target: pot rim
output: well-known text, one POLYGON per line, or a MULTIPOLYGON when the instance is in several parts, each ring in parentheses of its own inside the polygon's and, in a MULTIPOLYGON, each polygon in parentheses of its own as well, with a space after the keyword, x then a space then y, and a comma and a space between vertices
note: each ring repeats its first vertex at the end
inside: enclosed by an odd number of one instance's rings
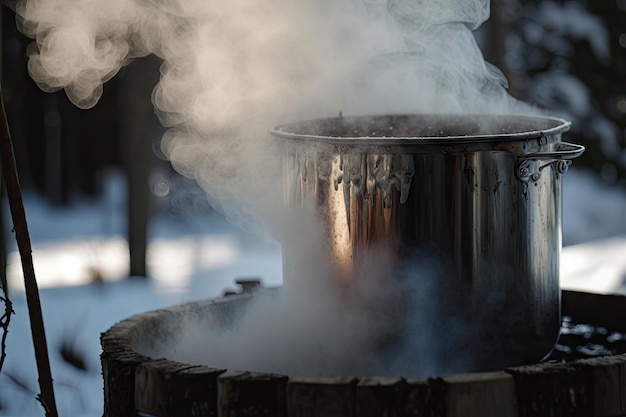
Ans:
POLYGON ((405 113, 403 114, 390 114, 319 118, 292 123, 282 124, 270 129, 270 133, 277 138, 294 140, 302 142, 323 142, 339 145, 445 145, 528 140, 536 139, 569 131, 572 122, 556 117, 525 114, 490 114, 456 113, 425 114, 421 113, 405 113), (395 136, 377 135, 350 135, 336 136, 325 134, 314 134, 309 132, 315 124, 351 123, 364 122, 378 120, 393 120, 399 118, 407 118, 437 122, 474 123, 474 126, 492 123, 496 124, 505 121, 519 124, 536 125, 538 128, 518 129, 511 127, 510 131, 501 128, 500 131, 486 131, 475 134, 451 134, 410 136, 404 135, 395 136))

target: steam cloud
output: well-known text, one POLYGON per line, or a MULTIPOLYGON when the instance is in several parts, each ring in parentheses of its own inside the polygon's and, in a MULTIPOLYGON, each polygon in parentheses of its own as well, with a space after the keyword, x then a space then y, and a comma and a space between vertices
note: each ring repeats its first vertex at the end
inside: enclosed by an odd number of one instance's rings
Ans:
MULTIPOLYGON (((94 107, 103 92, 103 84, 133 59, 152 54, 162 57, 161 79, 153 93, 153 103, 162 123, 170 129, 162 139, 162 148, 178 172, 196 180, 204 188, 211 203, 239 226, 250 229, 268 228, 283 244, 302 245, 302 259, 292 260, 302 272, 307 303, 287 302, 281 314, 267 313, 258 317, 273 319, 272 328, 285 330, 285 336, 274 338, 288 347, 298 336, 313 328, 328 329, 333 317, 345 316, 348 308, 331 295, 316 237, 320 226, 281 207, 281 156, 267 132, 273 125, 310 118, 354 114, 441 112, 516 112, 521 105, 507 95, 503 74, 484 61, 472 32, 489 17, 489 0, 79 0, 22 0, 18 5, 18 27, 35 41, 29 50, 29 73, 44 91, 64 89, 72 102, 80 108, 94 107), (297 314, 289 313, 303 306, 308 307, 297 314), (288 324, 290 316, 303 318, 288 324), (304 244, 300 236, 310 238, 304 244)), ((365 331, 364 323, 352 315, 344 324, 356 332, 365 331)), ((287 354, 274 343, 262 351, 276 359, 287 354)), ((345 357, 346 345, 338 342, 335 357, 345 357)), ((315 354, 308 350, 300 355, 302 359, 315 354)), ((263 325, 253 321, 250 329, 263 325)), ((309 338, 307 346, 316 346, 309 338)))
POLYGON ((28 68, 32 77, 45 92, 64 89, 72 102, 82 108, 94 107, 103 92, 103 84, 133 59, 153 53, 163 59, 161 79, 153 94, 153 102, 163 124, 171 128, 161 144, 177 171, 197 180, 207 190, 212 204, 223 210, 234 222, 251 228, 251 206, 271 207, 279 187, 250 180, 264 172, 268 178, 278 173, 276 154, 267 142, 267 129, 276 124, 314 117, 401 112, 496 112, 515 110, 518 104, 506 94, 504 76, 484 60, 471 32, 489 17, 489 0, 277 0, 270 2, 258 0, 207 1, 125 0, 23 0, 18 3, 18 25, 25 34, 37 40, 30 47, 28 68))

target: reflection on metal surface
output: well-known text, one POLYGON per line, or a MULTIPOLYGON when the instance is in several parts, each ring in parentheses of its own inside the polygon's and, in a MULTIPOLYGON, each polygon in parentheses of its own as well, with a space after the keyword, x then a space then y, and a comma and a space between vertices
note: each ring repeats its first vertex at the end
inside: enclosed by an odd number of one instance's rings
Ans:
MULTIPOLYGON (((560 324, 559 257, 561 246, 561 178, 570 160, 582 154, 584 147, 560 141, 561 134, 570 124, 560 119, 525 116, 412 116, 326 119, 281 127, 271 133, 285 139, 285 203, 294 208, 313 202, 325 228, 329 252, 342 282, 357 280, 377 261, 395 279, 423 280, 424 271, 416 272, 415 265, 425 258, 436 260, 440 271, 433 293, 442 316, 455 318, 485 340, 498 340, 498 348, 521 360, 537 361, 550 350, 558 334, 560 324), (498 317, 506 317, 507 323, 498 323, 498 317), (386 134, 368 136, 374 130, 386 134)), ((287 247, 285 257, 291 256, 287 247)))

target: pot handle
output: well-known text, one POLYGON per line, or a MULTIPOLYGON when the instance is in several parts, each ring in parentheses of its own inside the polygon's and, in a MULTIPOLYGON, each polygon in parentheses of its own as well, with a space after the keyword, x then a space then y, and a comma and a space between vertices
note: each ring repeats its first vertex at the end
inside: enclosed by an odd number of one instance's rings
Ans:
POLYGON ((518 161, 516 165, 516 175, 519 180, 523 182, 535 182, 540 179, 541 171, 546 167, 551 165, 556 162, 555 167, 558 174, 562 175, 566 173, 572 160, 582 155, 585 151, 585 147, 580 145, 567 142, 558 142, 554 144, 554 150, 546 152, 536 152, 518 157, 518 161), (539 161, 537 160, 550 161, 542 166, 532 163, 532 161, 539 161))
POLYGON ((558 142, 554 144, 554 150, 547 152, 537 152, 521 156, 520 159, 527 160, 549 160, 553 161, 566 160, 571 160, 580 157, 586 151, 584 146, 567 142, 558 142))

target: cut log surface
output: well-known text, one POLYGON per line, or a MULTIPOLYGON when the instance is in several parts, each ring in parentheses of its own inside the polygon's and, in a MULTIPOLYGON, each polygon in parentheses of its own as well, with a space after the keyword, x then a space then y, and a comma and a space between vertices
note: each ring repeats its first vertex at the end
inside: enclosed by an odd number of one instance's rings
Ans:
POLYGON ((407 379, 407 392, 401 407, 402 413, 399 415, 406 416, 421 415, 428 416, 445 416, 445 384, 442 378, 431 378, 425 379, 421 378, 417 379, 407 379))
POLYGON ((591 407, 593 411, 592 416, 626 416, 626 355, 616 355, 589 359, 584 359, 576 362, 575 366, 581 368, 584 372, 585 376, 591 387, 589 393, 591 400, 591 407))
POLYGON ((355 414, 360 417, 379 416, 389 415, 391 416, 402 415, 409 391, 408 383, 404 379, 398 378, 380 378, 370 377, 368 378, 361 378, 356 385, 355 398, 355 414))
POLYGON ((591 416, 590 385, 586 378, 583 370, 571 364, 555 364, 547 363, 543 364, 506 369, 513 377, 515 382, 516 399, 519 417, 552 416, 591 416))
POLYGON ((514 378, 510 374, 503 372, 460 374, 444 378, 445 386, 445 400, 446 416, 451 417, 471 416, 492 417, 513 417, 517 416, 516 396, 514 378))
MULTIPOLYGON (((460 374, 441 377, 409 378, 360 377, 318 378, 298 378, 275 374, 216 369, 148 357, 134 350, 138 340, 165 335, 170 341, 174 336, 171 323, 178 323, 182 316, 222 315, 232 322, 239 316, 233 312, 255 294, 246 294, 213 300, 207 300, 141 314, 130 318, 114 326, 101 336, 105 404, 104 417, 153 416, 229 417, 248 416, 297 417, 392 417, 425 416, 450 417, 541 417, 545 416, 578 417, 607 417, 626 416, 626 355, 606 356, 563 363, 544 363, 504 369, 494 372, 460 374), (171 325, 163 330, 162 322, 168 319, 171 325)), ((571 315, 586 323, 593 316, 606 323, 620 322, 621 318, 605 317, 610 311, 601 312, 603 302, 619 311, 626 306, 626 297, 601 296, 564 292, 564 315, 571 315)))
POLYGON ((217 396, 218 416, 223 417, 281 417, 286 416, 285 403, 285 389, 287 382, 287 376, 246 372, 227 372, 218 377, 217 396))
POLYGON ((213 369, 202 366, 188 365, 163 359, 143 363, 135 368, 135 406, 139 412, 160 417, 180 415, 194 417, 217 417, 217 377, 226 370, 213 369))
POLYGON ((289 417, 351 417, 355 415, 353 407, 354 403, 355 387, 357 380, 353 378, 295 378, 290 380, 287 386, 287 412, 289 417))
POLYGON ((135 316, 117 324, 101 336, 101 344, 103 351, 101 355, 102 371, 104 382, 104 417, 123 417, 135 415, 136 410, 134 402, 135 392, 135 368, 143 363, 150 361, 150 358, 140 355, 131 348, 130 341, 137 327, 142 321, 141 316, 135 316))

